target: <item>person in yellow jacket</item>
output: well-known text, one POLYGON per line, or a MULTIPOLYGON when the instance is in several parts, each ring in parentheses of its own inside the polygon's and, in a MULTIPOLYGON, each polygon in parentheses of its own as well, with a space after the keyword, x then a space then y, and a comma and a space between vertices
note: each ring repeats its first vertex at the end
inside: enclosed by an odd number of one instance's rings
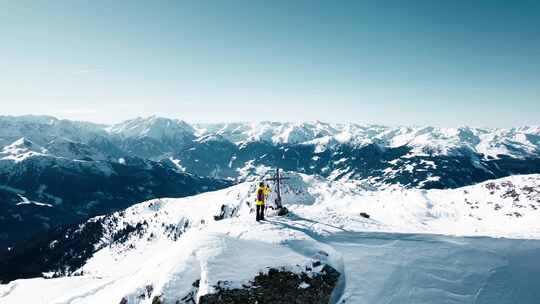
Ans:
POLYGON ((256 221, 260 221, 265 219, 264 218, 265 202, 267 197, 270 193, 270 187, 269 187, 262 182, 261 182, 257 190, 256 195, 256 221))

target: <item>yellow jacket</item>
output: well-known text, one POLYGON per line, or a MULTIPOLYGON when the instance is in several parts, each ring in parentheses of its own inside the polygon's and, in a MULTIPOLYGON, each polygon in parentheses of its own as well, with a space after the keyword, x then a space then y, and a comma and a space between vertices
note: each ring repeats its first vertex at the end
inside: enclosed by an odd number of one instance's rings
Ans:
POLYGON ((262 187, 259 186, 256 192, 256 205, 264 205, 267 197, 270 193, 271 191, 270 187, 266 186, 262 187), (262 197, 259 197, 259 192, 262 191, 262 197))

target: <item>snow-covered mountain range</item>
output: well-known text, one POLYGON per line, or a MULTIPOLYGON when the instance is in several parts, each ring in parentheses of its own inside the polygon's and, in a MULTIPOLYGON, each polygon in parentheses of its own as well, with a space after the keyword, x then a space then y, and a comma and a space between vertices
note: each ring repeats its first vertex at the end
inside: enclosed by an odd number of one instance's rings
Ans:
POLYGON ((189 124, 183 121, 158 117, 137 118, 111 126, 65 120, 44 116, 1 116, 0 121, 0 195, 3 206, 0 217, 0 246, 7 246, 40 230, 50 228, 123 208, 143 200, 165 196, 175 197, 202 192, 217 187, 253 179, 276 167, 289 171, 321 176, 332 181, 360 181, 364 188, 383 189, 399 185, 406 188, 438 189, 455 188, 516 174, 540 173, 540 127, 527 127, 504 129, 411 127, 387 127, 374 125, 314 123, 282 123, 272 122, 216 124, 189 124), (16 205, 24 200, 20 197, 38 204, 16 205))
POLYGON ((128 156, 160 161, 170 161, 180 169, 197 175, 238 180, 243 181, 262 167, 282 167, 287 170, 320 175, 333 179, 348 178, 371 180, 375 185, 400 183, 406 186, 433 188, 457 187, 492 178, 497 178, 518 173, 540 173, 540 127, 526 127, 506 129, 411 127, 388 127, 375 125, 312 123, 282 123, 272 122, 216 124, 189 124, 184 121, 157 117, 139 118, 109 126, 55 119, 51 117, 24 116, 20 117, 0 117, 0 146, 4 146, 0 159, 22 159, 27 156, 47 152, 58 157, 87 160, 118 159, 128 156), (21 141, 34 143, 36 147, 28 155, 25 150, 9 148, 21 141), (447 176, 434 172, 442 166, 447 176), (468 172, 458 172, 457 166, 468 172))
POLYGON ((540 282, 540 272, 537 261, 540 249, 540 235, 540 175, 514 176, 456 189, 432 190, 394 188, 380 191, 367 191, 356 181, 329 181, 322 178, 289 172, 283 190, 283 199, 290 212, 287 217, 278 217, 270 210, 267 222, 254 222, 253 208, 255 183, 247 182, 222 190, 179 199, 157 199, 141 203, 110 215, 97 217, 53 239, 45 239, 26 248, 15 248, 1 258, 4 280, 21 269, 10 265, 18 265, 23 254, 34 254, 34 262, 26 267, 27 275, 44 273, 53 279, 19 280, 0 286, 0 302, 5 303, 255 303, 290 303, 290 296, 300 303, 535 303, 540 295, 534 285, 540 282))
POLYGON ((36 233, 45 231, 61 226, 86 220, 90 217, 122 209, 140 201, 160 197, 180 197, 217 189, 230 185, 228 182, 197 176, 182 172, 169 162, 161 162, 139 157, 123 151, 111 139, 110 133, 104 130, 106 126, 60 120, 46 117, 0 117, 0 247, 12 246, 16 242, 30 237, 36 233), (21 202, 33 202, 29 204, 21 204, 21 202))
POLYGON ((0 145, 10 144, 16 140, 25 137, 43 146, 53 138, 61 138, 83 143, 93 143, 97 140, 107 138, 112 141, 122 139, 151 139, 163 144, 173 144, 175 149, 194 140, 206 140, 210 137, 221 138, 237 145, 245 145, 251 142, 267 142, 275 145, 284 144, 297 144, 316 145, 319 152, 339 144, 347 144, 357 146, 376 144, 384 148, 392 148, 408 146, 413 148, 412 153, 435 155, 460 155, 473 153, 481 155, 486 158, 497 158, 501 156, 520 158, 537 157, 540 152, 540 126, 530 126, 507 129, 462 127, 458 128, 446 128, 425 126, 421 127, 394 127, 373 125, 347 124, 334 124, 321 122, 301 123, 262 122, 258 123, 241 123, 189 124, 181 120, 164 118, 154 116, 134 119, 110 126, 64 120, 43 116, 23 116, 19 117, 1 116, 0 121, 0 145))
POLYGON ((264 141, 276 144, 315 144, 318 152, 338 144, 349 144, 357 146, 365 146, 369 144, 377 144, 383 147, 394 148, 404 146, 409 146, 413 148, 412 153, 446 155, 470 153, 482 154, 486 158, 496 158, 500 155, 515 157, 524 157, 537 156, 540 151, 540 127, 526 127, 507 129, 472 128, 466 127, 457 128, 415 127, 392 127, 372 125, 346 124, 332 124, 320 122, 308 123, 290 123, 263 122, 251 124, 245 123, 195 125, 198 135, 217 135, 237 144, 245 144, 252 141, 264 141))

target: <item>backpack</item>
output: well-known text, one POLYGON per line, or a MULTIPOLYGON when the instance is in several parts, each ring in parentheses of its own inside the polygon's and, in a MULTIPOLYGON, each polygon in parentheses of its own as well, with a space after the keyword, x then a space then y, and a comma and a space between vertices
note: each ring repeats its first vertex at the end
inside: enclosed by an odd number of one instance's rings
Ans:
POLYGON ((257 192, 257 200, 262 202, 263 200, 264 202, 264 190, 261 188, 259 188, 257 192))

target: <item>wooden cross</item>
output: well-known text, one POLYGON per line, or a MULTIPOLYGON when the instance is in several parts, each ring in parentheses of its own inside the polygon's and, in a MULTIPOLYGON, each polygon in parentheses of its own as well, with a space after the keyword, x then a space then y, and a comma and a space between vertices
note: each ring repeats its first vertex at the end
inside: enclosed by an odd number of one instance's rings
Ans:
POLYGON ((276 207, 279 209, 283 208, 282 207, 281 188, 281 181, 283 180, 290 179, 286 177, 281 177, 280 170, 278 167, 276 170, 275 177, 273 178, 268 178, 264 180, 267 181, 274 181, 276 184, 277 197, 276 202, 276 207))

